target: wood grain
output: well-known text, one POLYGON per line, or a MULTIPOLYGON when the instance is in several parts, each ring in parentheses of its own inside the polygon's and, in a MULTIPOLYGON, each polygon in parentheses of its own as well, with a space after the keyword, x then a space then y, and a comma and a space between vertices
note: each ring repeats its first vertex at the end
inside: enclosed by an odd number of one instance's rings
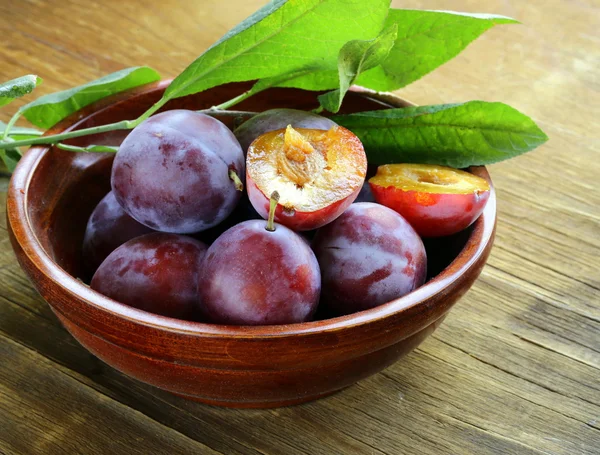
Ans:
MULTIPOLYGON (((495 248, 479 281, 448 316, 442 326, 418 350, 384 372, 330 398, 302 406, 268 411, 223 410, 192 403, 130 380, 93 358, 65 332, 45 303, 35 293, 15 261, 6 235, 5 206, 6 178, 0 180, 0 347, 3 361, 0 370, 0 453, 35 454, 44 443, 45 453, 132 453, 151 446, 154 453, 313 454, 530 454, 599 454, 600 450, 600 219, 597 179, 599 172, 600 56, 596 21, 600 8, 595 0, 531 0, 527 2, 456 0, 451 9, 502 14, 518 18, 524 25, 499 27, 486 33, 458 58, 398 93, 419 104, 463 101, 473 99, 504 101, 532 116, 552 138, 547 145, 520 158, 491 167, 498 195, 499 221, 495 248)), ((0 30, 3 35, 1 81, 34 71, 45 79, 38 93, 48 93, 80 84, 126 66, 148 64, 167 77, 175 75, 225 31, 265 2, 256 0, 194 2, 187 0, 104 2, 23 0, 19 2, 0 2, 0 30)), ((393 4, 409 8, 448 9, 448 2, 407 0, 393 4)), ((4 108, 0 120, 7 121, 13 108, 4 108)))

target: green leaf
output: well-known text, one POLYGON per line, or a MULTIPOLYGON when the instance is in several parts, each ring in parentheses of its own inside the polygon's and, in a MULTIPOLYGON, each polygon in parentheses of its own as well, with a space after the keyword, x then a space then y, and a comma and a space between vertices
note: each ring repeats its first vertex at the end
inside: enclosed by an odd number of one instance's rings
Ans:
POLYGON ((18 149, 8 149, 6 150, 5 151, 5 156, 4 160, 8 171, 12 173, 16 167, 17 163, 21 159, 21 155, 18 149))
POLYGON ((415 81, 456 56, 470 43, 487 30, 497 24, 510 24, 519 22, 508 17, 483 14, 474 14, 445 11, 426 11, 391 9, 386 22, 386 27, 394 24, 398 24, 398 36, 395 44, 384 63, 362 74, 356 83, 375 90, 384 91, 395 90, 415 81))
POLYGON ((8 171, 8 172, 12 173, 21 157, 21 154, 17 147, 12 149, 0 150, 0 159, 5 165, 8 171))
POLYGON ((415 163, 437 164, 460 168, 476 165, 485 165, 511 158, 531 150, 546 142, 548 138, 540 128, 528 117, 515 109, 502 103, 492 103, 480 101, 473 101, 462 104, 450 104, 383 110, 339 116, 333 116, 332 120, 354 132, 363 142, 370 164, 415 163))
POLYGON ((388 55, 397 37, 397 25, 395 24, 386 29, 375 39, 366 41, 356 40, 351 41, 345 44, 340 51, 338 59, 339 85, 339 89, 329 92, 318 97, 319 102, 323 108, 333 113, 337 113, 341 106, 344 97, 347 91, 361 73, 382 63, 388 55))
POLYGON ((42 79, 35 75, 27 75, 9 81, 4 83, 0 84, 0 107, 8 104, 14 100, 30 93, 42 82, 42 79))
POLYGON ((21 108, 20 112, 33 124, 44 129, 48 129, 69 115, 86 106, 96 101, 106 97, 126 90, 135 87, 159 80, 160 76, 156 71, 148 67, 133 67, 116 72, 81 86, 60 92, 43 96, 21 108))
POLYGON ((269 78, 295 72, 307 67, 324 68, 335 71, 339 49, 348 41, 354 39, 371 39, 379 33, 389 10, 390 0, 371 0, 367 2, 359 0, 274 0, 234 28, 190 65, 170 84, 159 104, 163 104, 167 100, 198 92, 229 82, 269 78))

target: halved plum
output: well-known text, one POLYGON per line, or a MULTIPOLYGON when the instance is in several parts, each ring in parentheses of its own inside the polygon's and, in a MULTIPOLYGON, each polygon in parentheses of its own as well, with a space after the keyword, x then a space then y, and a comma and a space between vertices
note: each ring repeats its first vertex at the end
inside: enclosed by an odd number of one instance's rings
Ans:
POLYGON ((465 229, 477 219, 483 210, 490 194, 490 184, 484 179, 464 171, 442 166, 422 164, 390 164, 379 167, 376 175, 368 180, 377 202, 394 210, 402 215, 422 237, 435 237, 451 235, 465 229))
POLYGON ((251 203, 260 215, 266 219, 269 212, 269 197, 275 191, 281 195, 275 216, 277 222, 294 230, 304 231, 318 228, 334 220, 357 198, 366 177, 367 163, 363 145, 353 133, 343 127, 335 126, 328 130, 308 129, 290 127, 269 132, 257 138, 249 147, 247 158, 247 190, 251 203))

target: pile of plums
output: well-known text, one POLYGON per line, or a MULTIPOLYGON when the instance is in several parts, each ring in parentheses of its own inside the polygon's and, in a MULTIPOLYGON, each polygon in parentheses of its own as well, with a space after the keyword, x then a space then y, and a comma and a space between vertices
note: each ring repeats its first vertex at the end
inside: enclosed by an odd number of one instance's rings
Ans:
POLYGON ((362 143, 352 132, 317 114, 287 109, 274 109, 254 116, 232 132, 220 120, 194 111, 173 110, 155 115, 135 128, 121 145, 113 163, 111 179, 112 191, 101 200, 88 221, 83 246, 83 260, 94 290, 132 307, 169 317, 221 324, 246 325, 288 324, 312 320, 319 305, 327 315, 338 316, 369 309, 405 295, 425 282, 428 262, 421 237, 447 236, 466 228, 479 216, 491 191, 486 181, 469 173, 439 166, 404 164, 381 165, 366 185, 367 161, 362 143))

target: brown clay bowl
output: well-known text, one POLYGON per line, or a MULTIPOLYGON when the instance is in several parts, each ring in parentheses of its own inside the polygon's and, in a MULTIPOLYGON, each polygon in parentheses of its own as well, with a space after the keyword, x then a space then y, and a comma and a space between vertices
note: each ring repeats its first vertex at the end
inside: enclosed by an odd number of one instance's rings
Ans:
MULTIPOLYGON (((44 146, 32 147, 20 162, 11 180, 8 197, 8 228, 16 256, 35 286, 70 333, 89 351, 115 368, 141 381, 189 398, 216 405, 240 407, 274 407, 313 400, 344 388, 385 368, 413 349, 434 331, 457 300, 469 289, 480 273, 492 246, 496 214, 496 201, 493 191, 483 214, 470 229, 457 236, 429 244, 429 267, 435 274, 424 286, 405 296, 373 309, 343 317, 283 326, 241 327, 214 325, 171 319, 131 308, 93 291, 76 278, 82 275, 80 248, 87 219, 94 207, 109 189, 109 179, 112 156, 96 154, 76 154, 44 146)), ((80 111, 53 128, 50 134, 137 117, 161 96, 169 81, 164 81, 115 96, 80 111)), ((277 107, 315 108, 315 94, 293 89, 271 89, 247 100, 238 108, 259 111, 277 107)), ((204 109, 229 99, 247 89, 250 84, 240 83, 220 87, 195 95, 173 101, 166 108, 204 109)), ((381 96, 354 88, 346 99, 343 110, 347 112, 409 105, 400 99, 390 95, 381 96)), ((72 142, 79 145, 120 142, 126 133, 114 132, 95 137, 81 138, 72 142)), ((490 180, 486 168, 472 168, 474 173, 490 180)))

